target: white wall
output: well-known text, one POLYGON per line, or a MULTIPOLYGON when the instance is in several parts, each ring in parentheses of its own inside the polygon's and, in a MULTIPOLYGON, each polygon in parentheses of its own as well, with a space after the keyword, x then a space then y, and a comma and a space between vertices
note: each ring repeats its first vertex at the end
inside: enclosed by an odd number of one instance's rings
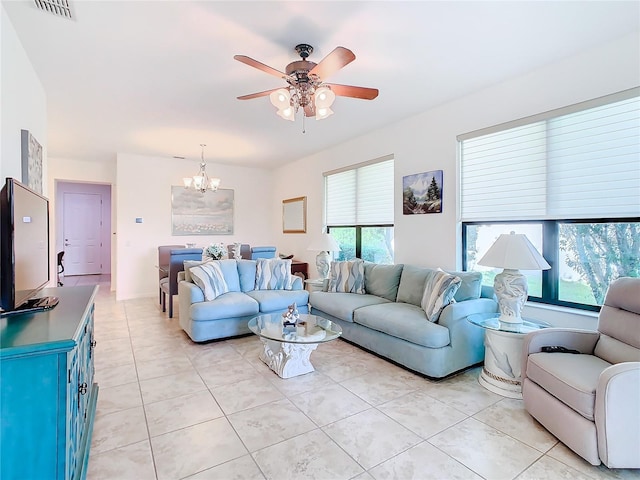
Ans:
POLYGON ((47 129, 46 98, 44 89, 32 66, 10 21, 3 5, 0 9, 0 102, 1 108, 0 123, 0 177, 3 185, 5 176, 22 180, 21 161, 21 129, 29 130, 36 139, 43 147, 43 195, 48 196, 46 180, 48 171, 47 150, 47 129))
MULTIPOLYGON (((323 225, 323 183, 322 172, 391 154, 395 155, 395 261, 445 269, 459 268, 461 261, 459 216, 457 210, 457 135, 601 96, 640 85, 640 37, 636 33, 598 48, 446 104, 434 109, 284 166, 275 172, 281 183, 293 186, 286 193, 292 197, 306 195, 308 199, 308 235, 285 235, 280 232, 277 243, 281 249, 293 253, 309 262, 311 271, 315 273, 315 252, 306 251, 312 235, 320 232, 323 225), (444 170, 443 214, 402 215, 402 176, 432 170, 444 170), (300 179, 308 179, 303 186, 300 179)), ((551 314, 536 311, 535 307, 527 307, 527 315, 565 325, 575 323, 583 327, 595 324, 591 315, 588 320, 571 314, 563 315, 561 321, 551 314)), ((281 201, 281 192, 273 191, 273 207, 275 215, 281 201)))
POLYGON ((198 170, 198 162, 173 158, 151 157, 129 154, 117 154, 116 243, 117 266, 116 270, 117 300, 153 295, 157 293, 158 284, 157 263, 157 246, 193 242, 202 247, 214 242, 232 243, 237 242, 247 243, 253 246, 262 245, 279 245, 275 241, 273 224, 275 218, 269 205, 274 185, 272 172, 262 169, 207 163, 207 173, 221 178, 221 188, 234 190, 234 234, 215 236, 171 236, 171 185, 182 185, 182 177, 194 175, 198 170), (136 217, 143 217, 143 223, 135 224, 136 217))
MULTIPOLYGON (((0 120, 0 185, 4 185, 4 179, 9 176, 22 181, 21 142, 21 129, 29 130, 43 148, 43 195, 49 197, 49 192, 47 182, 48 168, 47 145, 47 122, 46 99, 44 89, 7 15, 3 4, 0 8, 0 105, 1 109, 0 120)), ((50 257, 51 286, 56 283, 56 257, 53 253, 50 257)), ((50 252, 54 252, 54 237, 50 235, 50 252)))

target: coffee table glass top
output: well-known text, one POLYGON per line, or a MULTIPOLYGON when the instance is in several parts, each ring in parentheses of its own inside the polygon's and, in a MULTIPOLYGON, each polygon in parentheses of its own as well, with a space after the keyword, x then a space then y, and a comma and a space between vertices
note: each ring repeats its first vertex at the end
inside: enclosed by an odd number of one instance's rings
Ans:
POLYGON ((523 323, 517 324, 498 321, 500 314, 498 313, 491 313, 489 314, 474 314, 467 317, 468 321, 483 328, 497 331, 524 334, 534 331, 550 327, 552 325, 539 321, 523 320, 523 323))
POLYGON ((248 326, 251 331, 262 338, 281 342, 307 344, 314 344, 321 343, 333 340, 337 338, 342 334, 342 330, 340 326, 324 318, 315 315, 305 314, 300 314, 299 319, 296 326, 283 327, 283 318, 281 313, 261 315, 253 318, 249 321, 248 326))

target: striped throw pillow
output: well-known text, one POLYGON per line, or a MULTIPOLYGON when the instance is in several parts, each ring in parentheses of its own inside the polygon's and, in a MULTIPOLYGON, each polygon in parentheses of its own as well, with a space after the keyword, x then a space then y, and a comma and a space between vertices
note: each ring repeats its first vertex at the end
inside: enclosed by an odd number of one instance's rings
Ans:
POLYGON ((360 258, 353 261, 349 261, 331 262, 330 275, 329 292, 335 292, 365 294, 364 283, 364 262, 360 258))
POLYGON ((291 276, 291 259, 282 259, 273 258, 269 259, 257 259, 255 290, 291 290, 293 282, 291 276))
POLYGON ((429 321, 436 322, 445 307, 454 301, 453 298, 460 285, 461 281, 460 277, 451 275, 439 269, 433 270, 427 275, 421 306, 425 312, 429 321))
POLYGON ((229 291, 218 261, 211 261, 201 265, 195 266, 190 268, 190 273, 193 281, 203 292, 206 301, 210 301, 229 291))

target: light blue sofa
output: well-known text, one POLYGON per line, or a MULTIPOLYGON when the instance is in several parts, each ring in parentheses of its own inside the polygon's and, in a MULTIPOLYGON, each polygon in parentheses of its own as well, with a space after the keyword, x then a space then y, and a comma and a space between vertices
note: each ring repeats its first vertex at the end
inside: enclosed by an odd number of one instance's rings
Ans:
POLYGON ((253 260, 240 260, 230 259, 219 261, 229 291, 211 301, 205 301, 203 291, 188 278, 188 272, 180 272, 178 288, 179 304, 179 324, 194 342, 201 342, 251 333, 247 326, 249 320, 256 315, 286 311, 287 307, 295 302, 300 313, 308 313, 308 303, 309 293, 304 289, 302 280, 298 276, 293 276, 292 290, 255 290, 256 270, 257 261, 253 260))
POLYGON ((491 288, 482 290, 480 273, 452 272, 461 277, 462 283, 455 296, 456 301, 444 308, 437 322, 429 322, 424 311, 420 306, 426 279, 429 269, 410 265, 378 265, 364 262, 364 278, 365 294, 345 293, 332 293, 324 291, 315 291, 310 294, 311 313, 324 317, 339 324, 343 331, 343 338, 364 348, 387 358, 414 371, 433 378, 441 378, 484 361, 484 330, 467 321, 467 315, 498 312, 491 288))

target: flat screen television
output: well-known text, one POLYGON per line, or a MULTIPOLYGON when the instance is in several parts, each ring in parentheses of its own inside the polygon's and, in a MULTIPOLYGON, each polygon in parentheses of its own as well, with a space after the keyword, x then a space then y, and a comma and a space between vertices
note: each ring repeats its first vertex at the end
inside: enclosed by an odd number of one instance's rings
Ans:
POLYGON ((57 297, 36 298, 36 295, 50 282, 49 221, 49 203, 48 199, 12 178, 7 178, 0 195, 0 315, 49 309, 57 304, 57 297))

